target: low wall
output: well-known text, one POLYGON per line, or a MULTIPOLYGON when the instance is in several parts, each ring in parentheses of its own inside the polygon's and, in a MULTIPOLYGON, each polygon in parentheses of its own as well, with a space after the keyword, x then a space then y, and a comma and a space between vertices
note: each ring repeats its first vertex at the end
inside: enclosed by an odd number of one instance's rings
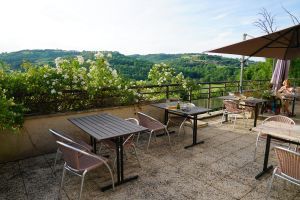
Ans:
POLYGON ((161 121, 163 120, 163 111, 148 105, 143 105, 141 106, 129 106, 109 108, 78 112, 64 113, 30 117, 26 117, 23 128, 17 133, 13 133, 8 131, 0 133, 0 163, 22 159, 47 153, 55 152, 57 147, 54 138, 49 134, 48 129, 52 129, 59 130, 89 142, 89 136, 70 122, 69 123, 68 118, 95 114, 100 113, 108 113, 123 118, 136 117, 136 113, 140 111, 148 114, 161 121))

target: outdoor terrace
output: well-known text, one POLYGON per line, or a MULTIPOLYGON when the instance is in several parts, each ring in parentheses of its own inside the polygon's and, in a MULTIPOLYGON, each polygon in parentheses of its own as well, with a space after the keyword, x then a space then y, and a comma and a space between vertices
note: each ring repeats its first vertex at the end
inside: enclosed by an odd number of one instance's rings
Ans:
MULTIPOLYGON (((125 176, 139 174, 138 180, 116 187, 115 191, 109 190, 105 192, 100 192, 100 187, 110 182, 106 169, 102 168, 88 173, 84 186, 82 199, 223 199, 240 199, 244 200, 251 199, 264 199, 267 191, 267 184, 271 174, 265 175, 259 181, 253 177, 261 171, 263 160, 264 144, 259 145, 257 160, 253 163, 253 152, 255 144, 256 133, 249 131, 253 121, 249 120, 246 129, 243 125, 242 120, 238 120, 237 125, 234 130, 231 123, 221 125, 216 122, 220 117, 206 119, 209 123, 208 127, 198 129, 198 138, 204 139, 205 143, 188 149, 182 147, 191 143, 191 129, 186 128, 186 134, 179 135, 175 134, 171 135, 172 147, 170 148, 165 137, 160 137, 153 141, 147 153, 146 150, 146 142, 149 134, 142 134, 138 146, 138 155, 143 168, 139 168, 135 158, 129 154, 125 164, 125 176)), ((17 161, 0 164, 0 199, 59 199, 77 199, 80 186, 80 178, 67 172, 66 180, 60 196, 59 193, 59 186, 61 178, 63 161, 61 159, 56 169, 52 169, 55 155, 52 153, 17 161)), ((270 199, 300 199, 300 188, 277 178, 274 183, 270 199)), ((276 159, 272 150, 269 163, 276 164, 276 159)), ((300 108, 296 105, 296 115, 300 117, 300 108)), ((294 117, 296 124, 300 124, 300 120, 294 117)))

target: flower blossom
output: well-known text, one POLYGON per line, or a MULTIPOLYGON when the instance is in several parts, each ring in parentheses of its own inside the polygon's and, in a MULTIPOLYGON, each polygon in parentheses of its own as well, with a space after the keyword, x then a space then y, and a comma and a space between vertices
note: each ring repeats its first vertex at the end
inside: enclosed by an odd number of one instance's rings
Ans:
POLYGON ((98 59, 104 57, 104 55, 100 52, 98 52, 94 55, 96 59, 98 59))
POLYGON ((78 59, 79 64, 83 64, 84 63, 84 59, 83 56, 77 56, 77 61, 78 59))
POLYGON ((51 94, 55 94, 56 92, 55 88, 54 90, 53 88, 51 91, 51 94))

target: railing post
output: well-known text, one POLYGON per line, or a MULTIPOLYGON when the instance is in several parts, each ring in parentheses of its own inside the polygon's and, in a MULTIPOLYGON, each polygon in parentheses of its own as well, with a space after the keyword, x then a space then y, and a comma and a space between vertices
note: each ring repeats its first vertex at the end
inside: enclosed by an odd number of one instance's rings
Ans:
POLYGON ((208 108, 210 108, 211 94, 211 83, 209 83, 208 88, 208 105, 207 103, 208 108))
POLYGON ((190 104, 192 101, 192 89, 189 89, 188 96, 190 104))
POLYGON ((240 84, 241 83, 237 82, 237 92, 239 92, 239 91, 242 92, 242 90, 240 91, 240 84))
POLYGON ((166 99, 169 99, 169 85, 167 85, 166 88, 166 99))

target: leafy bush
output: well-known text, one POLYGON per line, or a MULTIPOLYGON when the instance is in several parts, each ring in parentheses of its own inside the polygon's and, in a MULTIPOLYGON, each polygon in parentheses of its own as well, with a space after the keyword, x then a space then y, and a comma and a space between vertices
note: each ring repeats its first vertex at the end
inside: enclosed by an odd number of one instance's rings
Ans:
POLYGON ((16 104, 12 98, 7 98, 5 94, 6 91, 0 88, 0 130, 5 130, 9 129, 12 130, 16 130, 22 126, 24 119, 23 115, 25 110, 23 106, 19 104, 16 104))

